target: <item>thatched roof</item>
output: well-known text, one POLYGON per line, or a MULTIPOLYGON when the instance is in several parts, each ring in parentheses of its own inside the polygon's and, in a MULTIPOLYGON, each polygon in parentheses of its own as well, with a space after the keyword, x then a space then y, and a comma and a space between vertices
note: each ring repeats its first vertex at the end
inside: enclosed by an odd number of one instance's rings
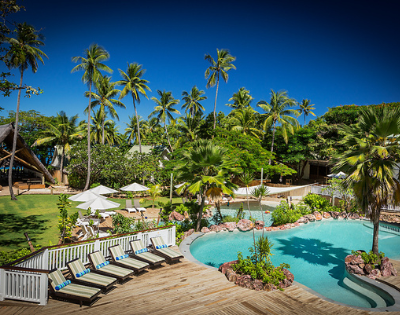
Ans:
MULTIPOLYGON (((15 161, 20 165, 28 169, 42 173, 48 182, 55 183, 54 179, 45 167, 40 161, 34 153, 29 147, 20 135, 18 135, 17 140, 16 152, 15 157, 15 161)), ((12 148, 13 139, 15 130, 12 123, 4 125, 0 125, 0 144, 4 142, 7 146, 7 148, 12 148)), ((0 159, 11 158, 11 149, 7 150, 0 148, 0 159)))

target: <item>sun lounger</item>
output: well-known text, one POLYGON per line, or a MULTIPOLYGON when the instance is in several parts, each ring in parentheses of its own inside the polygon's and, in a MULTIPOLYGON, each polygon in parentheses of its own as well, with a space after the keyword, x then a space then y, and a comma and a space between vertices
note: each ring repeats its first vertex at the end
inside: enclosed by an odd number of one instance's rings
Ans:
POLYGON ((56 297, 62 298, 63 299, 79 301, 81 307, 83 302, 88 302, 90 306, 94 303, 98 296, 101 292, 101 289, 82 285, 73 283, 72 284, 70 280, 66 280, 62 273, 57 269, 49 273, 48 275, 50 286, 51 294, 56 297))
POLYGON ((132 249, 133 253, 133 257, 139 260, 149 263, 153 267, 161 265, 165 260, 165 259, 157 255, 150 253, 143 243, 142 240, 135 240, 130 242, 130 245, 132 249))
POLYGON ((131 212, 136 213, 137 209, 132 206, 132 200, 128 199, 126 201, 126 206, 125 210, 127 210, 130 214, 131 212))
POLYGON ((110 234, 106 232, 101 231, 99 230, 100 231, 95 231, 93 228, 93 227, 88 226, 86 227, 89 233, 89 235, 93 237, 93 238, 97 238, 97 234, 99 238, 110 236, 110 234))
POLYGON ((146 211, 146 208, 140 206, 140 203, 138 199, 134 199, 134 207, 135 207, 137 211, 146 211))
POLYGON ((163 240, 161 236, 157 237, 155 237, 151 238, 151 240, 155 254, 159 255, 162 257, 164 257, 169 264, 180 261, 178 260, 185 257, 184 256, 177 252, 169 248, 168 247, 163 240))
POLYGON ((103 293, 110 290, 117 282, 116 278, 103 275, 93 272, 89 269, 85 268, 81 260, 78 258, 66 263, 74 282, 85 285, 102 289, 103 293))
POLYGON ((129 269, 123 268, 110 263, 110 262, 106 261, 103 255, 100 251, 95 251, 97 252, 90 253, 88 256, 91 263, 95 272, 104 275, 117 278, 120 282, 124 280, 128 277, 132 275, 133 275, 133 271, 129 269))
POLYGON ((143 271, 149 267, 149 264, 140 260, 134 259, 135 258, 130 258, 128 254, 125 254, 124 250, 122 248, 119 244, 109 247, 109 251, 113 260, 113 262, 117 265, 122 267, 131 269, 137 272, 143 271))

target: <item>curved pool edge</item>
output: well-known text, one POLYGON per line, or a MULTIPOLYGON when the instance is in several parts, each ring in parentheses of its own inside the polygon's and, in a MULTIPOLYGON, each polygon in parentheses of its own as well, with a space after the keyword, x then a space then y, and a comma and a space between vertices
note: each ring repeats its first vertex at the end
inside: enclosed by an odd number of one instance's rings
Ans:
MULTIPOLYGON (((356 276, 361 281, 363 281, 372 286, 384 291, 394 299, 395 304, 391 306, 380 308, 371 308, 359 307, 339 302, 329 298, 296 281, 293 282, 293 284, 298 286, 310 293, 321 299, 338 305, 345 306, 350 308, 374 312, 400 312, 400 288, 395 288, 388 284, 375 280, 370 279, 366 277, 356 276)), ((190 245, 198 238, 206 234, 211 234, 209 233, 195 232, 184 239, 179 246, 180 251, 185 258, 192 262, 204 267, 218 271, 218 268, 207 265, 201 262, 194 258, 190 251, 190 245)), ((218 233, 230 233, 226 231, 222 231, 218 233)), ((215 233, 217 232, 210 232, 215 233)))

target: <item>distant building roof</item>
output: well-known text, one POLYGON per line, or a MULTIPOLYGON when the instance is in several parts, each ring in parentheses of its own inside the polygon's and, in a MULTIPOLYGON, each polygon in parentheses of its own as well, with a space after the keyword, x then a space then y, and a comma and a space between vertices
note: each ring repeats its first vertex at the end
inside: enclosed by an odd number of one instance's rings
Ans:
MULTIPOLYGON (((142 145, 141 148, 142 153, 151 153, 151 151, 153 148, 153 146, 147 145, 142 145)), ((139 147, 139 145, 135 145, 127 152, 129 153, 140 152, 139 147)))

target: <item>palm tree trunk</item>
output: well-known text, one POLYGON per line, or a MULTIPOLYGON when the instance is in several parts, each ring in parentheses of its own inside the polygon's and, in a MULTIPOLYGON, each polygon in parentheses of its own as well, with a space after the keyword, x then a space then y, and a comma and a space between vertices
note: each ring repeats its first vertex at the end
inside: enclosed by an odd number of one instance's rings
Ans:
POLYGON ((88 157, 87 176, 86 183, 84 188, 84 192, 85 191, 89 188, 91 171, 91 147, 90 130, 91 110, 91 94, 92 82, 90 82, 89 89, 89 96, 88 115, 88 140, 87 138, 88 144, 87 150, 88 152, 88 157))
POLYGON ((373 233, 373 242, 372 249, 373 253, 379 256, 379 250, 378 246, 379 236, 379 224, 380 210, 378 214, 377 212, 373 218, 373 226, 374 224, 373 233))
MULTIPOLYGON (((271 153, 273 153, 274 140, 275 136, 276 126, 276 120, 274 120, 273 131, 272 140, 271 149, 271 153)), ((269 165, 271 165, 271 157, 269 160, 269 165)))
POLYGON ((205 201, 205 194, 201 196, 201 201, 200 208, 198 214, 196 228, 196 232, 200 232, 201 223, 202 217, 205 201))
POLYGON ((217 98, 219 86, 219 73, 218 71, 217 81, 216 94, 214 108, 214 113, 213 111, 214 119, 214 123, 213 128, 215 131, 216 123, 216 110, 217 98))
POLYGON ((172 153, 173 151, 173 150, 172 146, 170 142, 168 130, 165 121, 164 123, 165 129, 167 136, 168 143, 170 147, 171 151, 172 153))
POLYGON ((21 71, 20 83, 18 93, 17 101, 17 105, 15 121, 15 126, 13 140, 12 152, 9 165, 8 183, 9 185, 11 200, 17 200, 17 199, 14 194, 13 189, 12 172, 15 156, 16 147, 17 143, 18 129, 19 112, 20 104, 20 99, 22 87, 23 79, 23 71, 21 67, 20 73, 21 71))
POLYGON ((135 114, 137 122, 137 130, 139 146, 139 152, 142 153, 141 147, 141 143, 140 132, 139 120, 135 104, 135 101, 133 97, 133 107, 134 105, 135 114))
POLYGON ((60 169, 61 173, 61 183, 64 184, 63 179, 63 173, 64 165, 65 149, 65 145, 64 143, 63 148, 61 159, 60 169))
POLYGON ((106 144, 105 143, 105 132, 104 128, 105 120, 105 115, 103 115, 102 120, 102 145, 106 144))

